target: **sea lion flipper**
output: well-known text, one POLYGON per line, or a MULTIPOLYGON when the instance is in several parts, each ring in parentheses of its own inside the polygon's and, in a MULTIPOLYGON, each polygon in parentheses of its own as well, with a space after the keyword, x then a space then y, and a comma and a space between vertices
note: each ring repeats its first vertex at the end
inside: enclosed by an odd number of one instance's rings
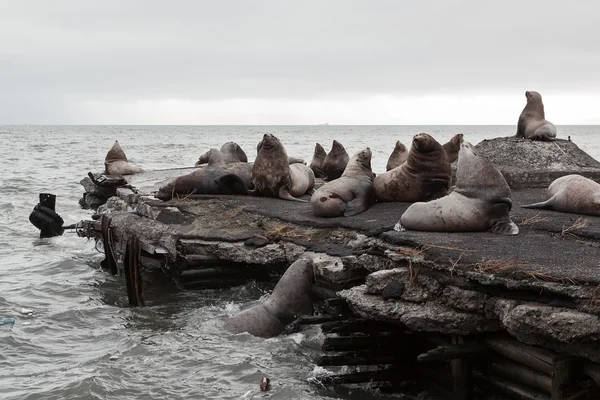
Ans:
POLYGON ((248 194, 248 190, 244 182, 237 174, 231 173, 225 173, 215 178, 214 181, 220 189, 221 193, 226 194, 248 194))
POLYGON ((282 188, 281 188, 278 193, 278 197, 282 199, 287 200, 301 202, 307 202, 307 200, 300 199, 292 196, 289 191, 288 189, 282 188))
POLYGON ((344 215, 345 216, 347 217, 357 215, 367 210, 367 205, 365 199, 361 197, 357 197, 347 203, 345 208, 344 215))

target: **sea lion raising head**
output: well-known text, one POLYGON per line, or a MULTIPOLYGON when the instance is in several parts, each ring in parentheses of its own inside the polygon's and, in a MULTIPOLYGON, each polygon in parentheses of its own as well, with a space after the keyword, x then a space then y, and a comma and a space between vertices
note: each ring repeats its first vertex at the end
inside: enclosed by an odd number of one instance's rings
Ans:
POLYGON ((546 141, 550 141, 556 138, 557 131, 555 126, 550 122, 545 119, 544 105, 543 104, 541 95, 537 92, 533 91, 526 91, 525 94, 527 100, 527 104, 520 115, 518 122, 516 137, 522 137, 534 140, 546 141))
POLYGON ((315 178, 324 178, 325 176, 322 167, 323 167, 323 163, 327 155, 327 154, 321 144, 316 143, 313 157, 309 167, 314 171, 315 178))
POLYGON ((374 180, 374 188, 377 201, 402 201, 406 202, 425 201, 445 196, 449 189, 451 177, 451 168, 448 157, 440 144, 431 136, 426 133, 421 133, 414 136, 406 162, 391 170, 376 176, 374 180))
POLYGON ((448 157, 450 163, 452 163, 458 159, 458 155, 461 148, 461 145, 463 141, 463 134, 458 134, 453 136, 449 141, 442 146, 448 157))
POLYGON ((395 228, 399 230, 405 229, 423 231, 454 232, 475 232, 488 230, 495 233, 510 235, 516 235, 519 231, 518 227, 510 220, 509 212, 512 205, 510 188, 501 173, 487 160, 475 154, 473 146, 467 142, 463 142, 459 154, 455 189, 447 196, 431 201, 414 203, 404 212, 395 228))
POLYGON ((108 175, 127 175, 139 173, 144 171, 143 169, 129 164, 128 160, 122 148, 117 139, 107 154, 105 158, 105 173, 108 175))
POLYGON ((288 200, 305 202, 305 200, 296 198, 311 190, 314 186, 314 175, 311 169, 303 164, 295 163, 290 166, 286 150, 278 138, 271 134, 264 134, 263 138, 257 146, 258 153, 252 169, 252 179, 254 186, 254 190, 249 194, 276 197, 288 200))
POLYGON ((339 178, 343 173, 349 160, 349 156, 344 147, 341 143, 336 140, 333 140, 332 147, 331 151, 327 155, 324 160, 322 166, 323 171, 325 175, 324 180, 329 181, 339 178))
POLYGON ((386 167, 386 172, 401 165, 405 162, 408 156, 408 151, 405 146, 398 140, 395 145, 395 147, 393 151, 389 157, 386 167))

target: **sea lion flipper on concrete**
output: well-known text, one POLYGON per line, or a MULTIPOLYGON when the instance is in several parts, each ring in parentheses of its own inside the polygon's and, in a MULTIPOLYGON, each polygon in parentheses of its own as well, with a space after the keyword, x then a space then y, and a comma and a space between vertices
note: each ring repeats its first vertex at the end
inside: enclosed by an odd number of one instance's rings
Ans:
POLYGON ((291 195, 289 189, 285 188, 281 188, 278 193, 278 197, 282 199, 287 200, 299 202, 307 202, 307 200, 302 199, 294 197, 291 195))
POLYGON ((237 174, 231 173, 226 173, 213 179, 222 192, 224 194, 248 194, 249 192, 247 187, 244 181, 237 174))
POLYGON ((510 220, 509 213, 512 207, 512 202, 510 198, 501 198, 503 199, 498 199, 489 206, 487 212, 491 217, 492 222, 490 225, 489 231, 493 233, 507 235, 516 235, 520 232, 518 226, 510 220))
POLYGON ((357 197, 347 203, 344 212, 344 216, 348 217, 360 214, 368 209, 368 204, 363 197, 357 197))

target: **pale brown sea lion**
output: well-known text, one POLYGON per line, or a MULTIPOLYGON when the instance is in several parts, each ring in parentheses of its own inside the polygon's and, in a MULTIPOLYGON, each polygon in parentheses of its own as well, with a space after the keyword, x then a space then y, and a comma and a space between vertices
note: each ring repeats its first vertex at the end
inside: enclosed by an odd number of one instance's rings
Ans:
MULTIPOLYGON (((224 162, 228 164, 239 162, 244 162, 244 163, 248 161, 247 157, 245 153, 242 149, 236 142, 231 141, 225 143, 221 146, 220 151, 222 153, 224 162)), ((208 163, 210 150, 200 156, 198 162, 194 165, 197 167, 204 164, 208 163)))
POLYGON ((600 215, 600 184, 592 180, 577 174, 572 174, 555 179, 549 186, 546 191, 546 201, 522 206, 524 208, 533 208, 546 209, 570 213, 589 215, 600 215))
POLYGON ((398 140, 395 145, 395 147, 393 151, 389 157, 386 167, 386 171, 390 171, 390 170, 403 164, 406 160, 408 156, 408 152, 405 146, 398 140))
POLYGON ((402 165, 384 173, 377 175, 374 180, 374 188, 377 201, 401 201, 405 202, 426 201, 445 196, 448 192, 451 178, 451 168, 448 157, 440 144, 432 137, 424 132, 414 136, 407 160, 402 165))
MULTIPOLYGON (((186 196, 192 194, 248 194, 248 182, 246 182, 237 174, 230 172, 227 168, 231 166, 226 164, 220 151, 212 148, 209 152, 209 161, 207 165, 189 174, 175 178, 160 188, 155 197, 164 200, 168 200, 179 195, 186 196)), ((237 163, 240 164, 248 164, 246 163, 237 163)))
POLYGON ((458 155, 461 148, 461 145, 463 141, 463 134, 458 134, 453 136, 449 141, 442 146, 448 157, 450 163, 454 162, 458 159, 458 155))
POLYGON ((527 99, 527 103, 520 116, 518 122, 516 137, 522 137, 534 140, 547 141, 555 140, 557 133, 556 127, 550 122, 545 119, 544 105, 543 104, 541 95, 537 92, 533 91, 526 91, 525 95, 527 99))
POLYGON ((373 180, 374 176, 371 167, 371 161, 372 153, 369 147, 352 156, 344 172, 341 177, 332 181, 326 183, 314 192, 311 198, 310 203, 314 215, 320 217, 329 217, 350 216, 356 215, 365 211, 374 203, 375 199, 373 187, 373 180))
POLYGON ((500 172, 487 160, 475 154, 473 146, 465 141, 461 145, 459 154, 455 189, 447 196, 431 201, 414 203, 404 212, 395 228, 397 230, 405 229, 423 231, 454 232, 468 232, 489 231, 500 234, 513 235, 518 234, 519 229, 510 219, 509 213, 512 206, 511 191, 506 181, 500 172))
POLYGON ((145 171, 141 168, 129 164, 126 156, 117 139, 107 154, 105 158, 105 173, 108 175, 127 175, 139 173, 145 171))
POLYGON ((229 319, 224 325, 224 329, 233 333, 247 332, 255 336, 266 338, 274 337, 282 333, 287 325, 302 315, 308 315, 313 313, 312 291, 313 271, 313 260, 308 258, 301 258, 293 263, 285 272, 275 287, 268 299, 261 303, 243 311, 229 319))
POLYGON ((343 173, 349 160, 349 156, 344 147, 341 143, 336 140, 333 140, 332 147, 331 151, 327 155, 324 160, 322 165, 322 169, 325 175, 324 180, 329 181, 339 178, 343 173))
POLYGON ((306 200, 296 198, 311 190, 314 186, 314 174, 307 165, 296 163, 289 165, 286 150, 278 138, 271 134, 264 134, 263 138, 257 146, 258 153, 252 169, 252 180, 255 188, 249 194, 276 197, 288 200, 306 202, 306 200))
POLYGON ((327 154, 322 146, 318 143, 316 143, 313 157, 309 167, 314 171, 315 178, 324 178, 325 176, 322 167, 327 154))

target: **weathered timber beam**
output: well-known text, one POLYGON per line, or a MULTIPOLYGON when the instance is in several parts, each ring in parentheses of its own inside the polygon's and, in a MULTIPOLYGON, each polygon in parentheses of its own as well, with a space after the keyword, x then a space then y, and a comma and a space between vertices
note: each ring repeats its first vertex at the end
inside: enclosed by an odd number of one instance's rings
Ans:
POLYGON ((559 355, 548 350, 527 345, 519 342, 513 339, 495 338, 485 338, 481 340, 497 353, 509 359, 543 373, 551 375, 553 371, 553 364, 559 355))
POLYGON ((412 380, 414 377, 414 370, 411 366, 407 366, 400 368, 397 365, 392 368, 373 371, 365 371, 346 374, 333 375, 320 377, 318 380, 323 384, 337 383, 338 384, 349 384, 369 382, 379 382, 386 381, 395 382, 405 380, 412 380))
POLYGON ((487 377, 486 381, 500 392, 517 399, 528 400, 550 400, 550 397, 526 386, 514 382, 500 376, 494 374, 487 377))
POLYGON ((377 336, 373 335, 367 336, 352 336, 330 337, 326 337, 322 346, 322 351, 349 351, 367 349, 394 349, 411 348, 410 344, 408 344, 404 335, 381 335, 377 336))
POLYGON ((503 376, 515 382, 518 382, 540 390, 547 394, 550 394, 552 390, 552 382, 550 377, 544 374, 514 362, 506 360, 495 359, 488 362, 487 366, 490 372, 503 376))
POLYGON ((316 362, 318 366, 332 366, 355 365, 374 365, 393 364, 401 361, 399 358, 399 354, 393 354, 380 352, 364 351, 357 352, 346 352, 337 354, 320 356, 316 362))
POLYGON ((347 319, 339 321, 326 322, 321 325, 321 328, 324 333, 350 333, 357 332, 364 333, 387 332, 396 332, 400 333, 406 331, 401 326, 382 321, 370 320, 362 318, 355 318, 351 319, 347 319))
POLYGON ((337 315, 327 315, 305 316, 301 316, 294 322, 298 325, 308 325, 319 324, 327 322, 344 320, 348 318, 348 315, 339 314, 337 315))
POLYGON ((417 357, 418 361, 444 361, 458 359, 480 357, 487 355, 489 353, 489 349, 484 345, 478 343, 470 342, 469 343, 445 345, 439 346, 426 352, 426 353, 421 354, 417 357))

